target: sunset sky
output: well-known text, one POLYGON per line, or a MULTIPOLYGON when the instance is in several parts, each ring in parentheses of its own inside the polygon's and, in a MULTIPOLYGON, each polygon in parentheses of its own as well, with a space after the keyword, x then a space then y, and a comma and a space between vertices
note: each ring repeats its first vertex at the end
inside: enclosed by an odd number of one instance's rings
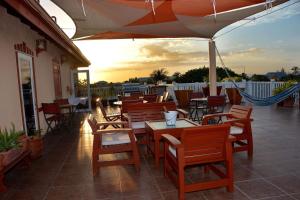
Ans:
MULTIPOLYGON (((119 82, 127 80, 132 77, 147 77, 154 70, 160 68, 166 68, 170 75, 177 71, 183 73, 190 69, 206 65, 208 66, 208 41, 189 39, 151 39, 145 40, 140 39, 136 40, 98 40, 74 41, 83 53, 91 62, 90 68, 91 83, 101 80, 112 82, 119 82)), ((284 67, 287 72, 293 66, 300 66, 300 2, 294 5, 280 11, 271 14, 235 30, 216 39, 216 44, 227 66, 238 73, 242 73, 245 69, 246 74, 252 74, 256 73, 261 74, 271 71, 277 71, 284 67)), ((75 26, 71 19, 60 10, 49 0, 40 0, 41 4, 50 14, 56 16, 58 23, 69 36, 73 35, 75 31, 75 26)), ((240 23, 229 26, 216 34, 219 35, 235 27, 240 23)), ((288 4, 295 2, 297 0, 291 0, 288 4)), ((276 7, 271 10, 276 10, 280 7, 276 7)))

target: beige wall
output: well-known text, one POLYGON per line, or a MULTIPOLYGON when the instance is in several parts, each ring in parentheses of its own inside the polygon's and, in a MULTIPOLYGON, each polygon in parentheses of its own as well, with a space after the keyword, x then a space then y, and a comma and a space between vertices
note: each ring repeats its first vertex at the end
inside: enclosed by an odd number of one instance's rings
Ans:
MULTIPOLYGON (((0 127, 8 127, 12 121, 16 126, 19 129, 23 128, 22 121, 17 74, 16 51, 15 53, 14 44, 25 42, 28 47, 35 53, 35 40, 44 38, 27 25, 23 24, 19 19, 6 13, 6 10, 0 5, 0 85, 0 127)), ((38 107, 40 107, 42 102, 53 102, 55 97, 52 66, 53 59, 59 59, 65 53, 51 42, 47 41, 47 52, 41 52, 38 56, 34 55, 34 62, 36 81, 38 107)), ((69 57, 66 62, 62 64, 61 69, 62 90, 64 98, 65 97, 69 96, 66 90, 67 86, 70 86, 71 81, 70 78, 70 68, 75 65, 69 57)), ((45 130, 46 128, 43 115, 41 112, 39 115, 41 128, 45 130)))

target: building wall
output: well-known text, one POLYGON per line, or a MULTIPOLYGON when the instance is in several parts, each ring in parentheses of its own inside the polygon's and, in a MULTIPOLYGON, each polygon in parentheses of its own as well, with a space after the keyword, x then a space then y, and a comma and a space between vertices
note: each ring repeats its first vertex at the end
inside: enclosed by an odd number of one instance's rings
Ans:
MULTIPOLYGON (((18 129, 23 129, 21 110, 19 91, 17 71, 16 52, 14 48, 14 44, 19 44, 25 42, 28 47, 35 53, 34 57, 35 77, 38 107, 40 107, 42 102, 53 102, 55 96, 53 74, 53 58, 60 61, 61 55, 67 54, 53 43, 47 40, 47 51, 41 52, 37 57, 35 51, 35 44, 37 39, 43 39, 43 36, 38 34, 37 32, 33 30, 27 25, 21 22, 20 19, 9 14, 7 14, 6 9, 0 6, 0 86, 0 127, 9 127, 12 121, 18 129)), ((68 58, 66 62, 61 65, 61 73, 62 91, 63 97, 68 97, 67 86, 71 86, 70 73, 71 67, 74 67, 75 65, 72 59, 68 58)), ((43 113, 39 113, 39 117, 41 129, 46 129, 46 125, 44 120, 43 113)))

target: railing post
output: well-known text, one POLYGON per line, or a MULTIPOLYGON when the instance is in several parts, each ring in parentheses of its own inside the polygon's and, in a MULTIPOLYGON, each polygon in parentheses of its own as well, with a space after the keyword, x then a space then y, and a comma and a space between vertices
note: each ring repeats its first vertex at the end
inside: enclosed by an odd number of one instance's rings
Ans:
POLYGON ((252 81, 247 81, 246 84, 247 82, 246 87, 247 92, 249 95, 253 95, 253 85, 252 81))
POLYGON ((275 80, 273 79, 271 79, 270 84, 270 94, 268 95, 273 96, 273 91, 275 88, 275 80))

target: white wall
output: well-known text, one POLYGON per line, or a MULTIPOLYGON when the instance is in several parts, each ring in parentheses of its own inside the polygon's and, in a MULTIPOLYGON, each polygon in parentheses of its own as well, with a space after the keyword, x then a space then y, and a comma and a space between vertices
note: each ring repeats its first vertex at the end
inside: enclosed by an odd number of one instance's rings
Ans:
MULTIPOLYGON (((17 70, 16 55, 14 47, 15 44, 19 44, 25 42, 28 47, 35 53, 35 41, 38 39, 43 39, 43 37, 33 30, 27 25, 23 24, 19 19, 6 13, 6 9, 0 6, 0 83, 0 127, 9 127, 12 121, 18 129, 23 128, 22 121, 17 74, 17 70)), ((52 66, 52 60, 56 59, 60 60, 62 54, 66 54, 54 44, 48 41, 47 42, 47 51, 41 52, 38 56, 34 55, 34 62, 36 82, 38 107, 40 107, 42 102, 53 102, 55 97, 52 66)), ((68 96, 66 89, 68 84, 70 87, 70 68, 75 65, 69 57, 66 63, 62 64, 61 69, 62 90, 64 98, 68 96)), ((46 128, 43 115, 41 112, 39 116, 41 128, 45 130, 46 128)))

